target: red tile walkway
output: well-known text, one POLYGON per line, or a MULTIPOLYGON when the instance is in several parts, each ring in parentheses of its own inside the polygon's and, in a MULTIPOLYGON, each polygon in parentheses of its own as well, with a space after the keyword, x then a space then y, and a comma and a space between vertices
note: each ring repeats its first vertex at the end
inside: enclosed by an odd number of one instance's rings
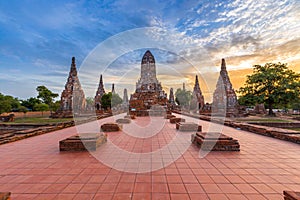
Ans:
MULTIPOLYGON (((241 152, 211 152, 203 158, 199 158, 199 149, 193 145, 187 145, 191 133, 176 132, 175 126, 158 117, 158 122, 163 122, 165 126, 150 127, 146 126, 150 118, 142 117, 137 119, 130 125, 124 125, 124 130, 130 132, 137 130, 131 134, 138 136, 143 133, 146 138, 133 137, 121 132, 108 133, 109 142, 93 153, 85 152, 59 152, 58 141, 76 133, 76 126, 70 128, 3 145, 0 146, 0 191, 11 191, 13 200, 38 199, 81 199, 175 199, 231 199, 283 199, 282 190, 293 190, 300 191, 300 145, 234 129, 229 127, 223 127, 223 133, 239 140, 241 147, 241 152), (129 158, 126 154, 113 152, 117 147, 134 153, 129 158), (187 150, 174 163, 170 162, 183 150, 187 150), (95 158, 102 159, 115 167, 108 167, 95 158), (156 131, 162 129, 159 133, 151 137, 151 130, 156 131), (151 171, 144 173, 131 173, 135 170, 151 171), (163 168, 153 171, 166 163, 172 163, 163 168), (144 128, 129 128, 136 125, 144 126, 144 128), (122 169, 128 172, 120 171, 113 168, 122 169)), ((99 132, 99 126, 95 121, 77 127, 84 132, 99 132)), ((203 126, 204 131, 208 130, 211 126, 210 122, 199 121, 203 126)), ((108 118, 98 122, 111 121, 116 119, 108 118)), ((187 117, 183 116, 189 121, 198 121, 187 117)), ((219 124, 216 128, 222 128, 219 124)))

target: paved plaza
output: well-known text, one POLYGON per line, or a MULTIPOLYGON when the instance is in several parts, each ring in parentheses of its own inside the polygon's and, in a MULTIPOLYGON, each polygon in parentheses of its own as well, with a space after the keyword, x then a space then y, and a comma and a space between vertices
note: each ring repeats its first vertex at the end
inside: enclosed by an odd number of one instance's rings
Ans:
MULTIPOLYGON (((180 200, 189 199, 228 199, 232 200, 255 199, 283 199, 282 190, 289 190, 300 191, 300 145, 255 134, 220 125, 213 125, 225 134, 239 140, 241 152, 211 152, 202 158, 198 148, 189 141, 191 133, 176 131, 175 126, 162 117, 156 117, 152 119, 148 117, 139 117, 123 127, 124 131, 108 133, 108 142, 95 152, 59 152, 59 141, 77 133, 77 131, 94 132, 99 132, 100 125, 105 122, 115 122, 116 116, 105 119, 61 130, 11 143, 0 146, 0 191, 11 191, 13 200, 38 199, 46 200, 51 199, 97 199, 101 200, 108 199, 176 199, 180 200), (151 135, 146 127, 153 119, 160 123, 156 130, 157 134, 151 135), (114 149, 123 149, 119 155, 114 149), (183 155, 179 154, 183 150, 183 155)), ((201 121, 183 116, 189 122, 196 122, 202 125, 203 131, 209 131, 213 127, 211 122, 201 121)))

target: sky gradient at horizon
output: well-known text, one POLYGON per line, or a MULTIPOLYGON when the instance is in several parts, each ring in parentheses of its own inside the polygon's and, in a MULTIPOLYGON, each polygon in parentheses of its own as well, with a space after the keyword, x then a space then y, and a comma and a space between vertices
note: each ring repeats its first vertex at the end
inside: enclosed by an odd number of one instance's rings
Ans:
MULTIPOLYGON (((201 71, 201 77, 217 77, 221 58, 226 58, 227 65, 232 83, 235 89, 243 85, 245 75, 251 72, 251 67, 255 64, 263 64, 267 62, 279 62, 288 63, 293 70, 300 73, 300 2, 296 0, 273 1, 269 0, 256 1, 252 0, 216 1, 196 1, 192 0, 184 1, 147 1, 141 0, 95 1, 0 1, 0 92, 25 99, 36 95, 35 88, 39 85, 44 85, 53 91, 61 94, 68 75, 72 56, 76 56, 78 69, 88 56, 98 45, 111 37, 133 29, 156 27, 168 35, 155 35, 157 40, 161 40, 162 46, 176 44, 178 57, 184 57, 201 71)), ((157 67, 168 66, 158 73, 163 86, 166 81, 166 91, 170 87, 176 88, 183 83, 171 84, 175 81, 166 74, 173 66, 182 67, 186 73, 184 79, 191 90, 195 73, 186 65, 180 65, 180 59, 170 59, 172 54, 157 50, 156 56, 157 67), (157 55, 158 51, 163 55, 157 55)), ((142 52, 130 51, 127 57, 128 64, 121 56, 119 61, 111 61, 114 65, 115 71, 121 71, 130 66, 134 69, 139 70, 140 58, 136 57, 142 52)), ((116 81, 111 70, 104 74, 106 90, 110 90, 110 84, 116 81)), ((94 85, 98 84, 100 72, 89 79, 94 85)), ((136 38, 130 37, 126 42, 131 44, 136 42, 136 38)), ((130 76, 129 80, 135 83, 139 77, 130 76)), ((209 87, 214 88, 213 81, 207 81, 209 87)), ((208 92, 205 85, 201 85, 202 89, 208 92)), ((85 96, 93 96, 92 91, 85 96)))

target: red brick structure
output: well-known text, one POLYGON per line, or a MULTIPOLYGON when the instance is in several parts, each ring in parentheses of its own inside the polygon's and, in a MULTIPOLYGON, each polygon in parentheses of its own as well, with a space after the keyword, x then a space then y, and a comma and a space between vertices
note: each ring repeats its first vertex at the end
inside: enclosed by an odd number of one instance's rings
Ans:
POLYGON ((208 151, 212 150, 213 151, 240 151, 240 146, 238 140, 234 139, 233 138, 220 133, 214 132, 198 132, 196 133, 191 135, 192 144, 193 143, 197 145, 203 150, 208 151))
POLYGON ((187 121, 183 118, 173 117, 169 119, 169 122, 173 124, 180 123, 180 122, 184 122, 187 121))
POLYGON ((129 103, 129 108, 131 113, 138 116, 149 115, 149 109, 154 105, 166 106, 168 101, 167 99, 167 95, 162 88, 161 83, 157 81, 156 74, 156 68, 154 56, 152 54, 148 49, 144 55, 141 62, 141 76, 136 85, 136 89, 134 94, 132 94, 129 103))
POLYGON ((169 99, 168 103, 169 101, 169 107, 171 107, 171 108, 176 105, 175 103, 175 99, 174 95, 173 88, 170 88, 169 99))
POLYGON ((223 115, 227 117, 233 117, 238 115, 239 113, 239 105, 238 103, 236 94, 234 90, 230 81, 226 67, 225 59, 222 59, 221 69, 218 81, 217 82, 216 88, 213 94, 213 97, 212 112, 223 115))
POLYGON ((65 89, 63 91, 61 95, 61 101, 59 110, 55 113, 54 112, 53 117, 73 117, 73 114, 79 114, 84 111, 85 111, 86 105, 85 95, 83 89, 82 91, 81 85, 79 79, 77 75, 76 63, 75 62, 75 57, 72 57, 72 61, 70 70, 69 75, 67 81, 65 85, 65 89))
POLYGON ((193 90, 192 96, 190 104, 190 109, 195 111, 199 111, 199 114, 204 108, 205 103, 204 100, 204 96, 202 95, 202 91, 201 91, 198 79, 198 77, 196 74, 195 80, 195 84, 193 90))
POLYGON ((100 131, 107 132, 111 132, 120 131, 121 129, 121 125, 120 125, 116 123, 104 123, 106 124, 102 124, 100 128, 102 130, 100 131))
POLYGON ((180 123, 176 123, 176 129, 180 131, 192 131, 197 132, 197 131, 201 132, 202 130, 202 126, 197 124, 193 122, 178 122, 180 123))
POLYGON ((107 141, 107 135, 103 134, 91 133, 92 134, 88 134, 76 135, 72 136, 60 141, 59 143, 59 147, 60 151, 95 151, 99 146, 107 141))
POLYGON ((101 99, 102 97, 105 93, 103 82, 102 75, 101 73, 98 87, 94 100, 96 111, 101 110, 101 99))

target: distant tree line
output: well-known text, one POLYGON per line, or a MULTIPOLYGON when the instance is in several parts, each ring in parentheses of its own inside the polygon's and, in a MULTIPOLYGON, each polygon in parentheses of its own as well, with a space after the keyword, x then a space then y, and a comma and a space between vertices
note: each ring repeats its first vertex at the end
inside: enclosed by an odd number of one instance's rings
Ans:
POLYGON ((43 86, 38 86, 36 89, 38 93, 37 97, 31 97, 25 100, 21 100, 15 97, 14 97, 0 93, 0 114, 7 112, 21 112, 25 113, 29 111, 54 111, 58 109, 60 104, 60 101, 54 101, 55 98, 58 97, 58 94, 51 92, 47 87, 43 86))

